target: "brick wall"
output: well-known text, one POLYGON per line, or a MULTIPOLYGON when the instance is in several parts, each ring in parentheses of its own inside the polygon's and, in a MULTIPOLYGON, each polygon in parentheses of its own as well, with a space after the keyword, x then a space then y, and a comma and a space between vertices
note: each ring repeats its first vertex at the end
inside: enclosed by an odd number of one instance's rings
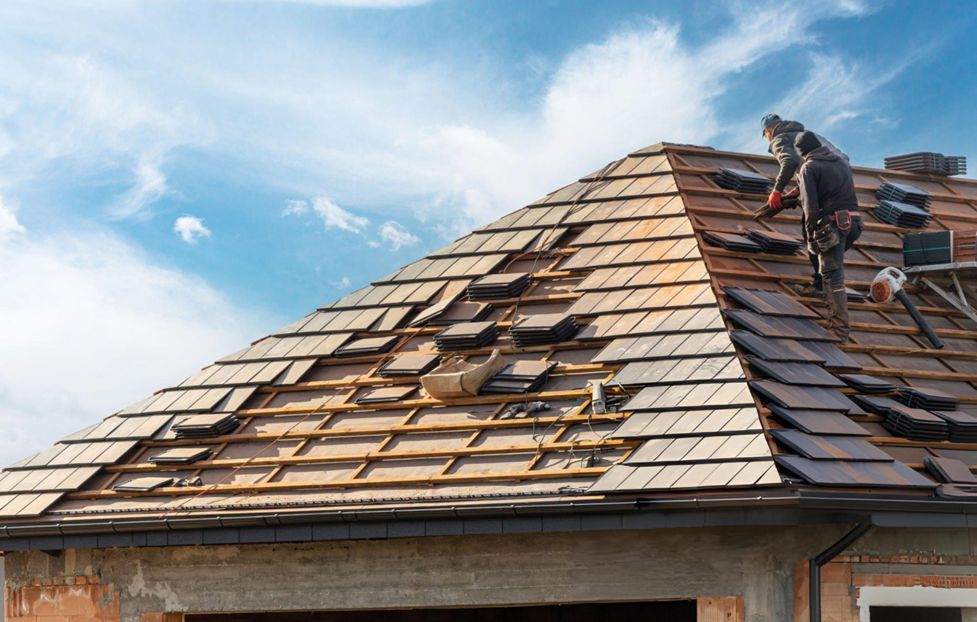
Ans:
MULTIPOLYGON (((977 588, 977 577, 966 575, 962 576, 941 573, 941 567, 954 566, 977 566, 977 556, 953 556, 897 555, 893 556, 841 556, 822 567, 821 588, 822 622, 860 622, 858 604, 859 588, 871 586, 894 587, 913 587, 918 586, 948 588, 977 588), (885 564, 918 565, 918 573, 861 573, 853 571, 853 564, 885 564)), ((808 559, 796 564, 794 574, 794 622, 809 622, 809 574, 808 559)))
POLYGON ((8 586, 5 590, 4 612, 7 620, 15 620, 21 622, 121 622, 119 593, 110 586, 100 584, 98 576, 78 576, 59 579, 34 580, 28 585, 13 589, 8 586))

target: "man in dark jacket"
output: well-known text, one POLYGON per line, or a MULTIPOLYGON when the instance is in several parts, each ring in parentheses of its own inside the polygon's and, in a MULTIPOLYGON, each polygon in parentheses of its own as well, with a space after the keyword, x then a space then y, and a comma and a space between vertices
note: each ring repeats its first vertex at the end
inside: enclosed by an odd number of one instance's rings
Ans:
MULTIPOLYGON (((797 136, 806 129, 798 121, 784 120, 777 114, 767 114, 761 121, 763 133, 770 143, 768 150, 779 161, 779 170, 768 203, 775 213, 783 208, 782 197, 784 191, 803 161, 794 144, 797 136)), ((812 255, 813 281, 811 285, 797 287, 796 292, 803 296, 820 296, 823 289, 816 258, 812 255)), ((823 137, 817 136, 822 145, 827 147, 847 163, 849 158, 823 137)))
POLYGON ((851 169, 848 163, 821 142, 813 132, 802 132, 796 136, 795 146, 803 161, 798 174, 799 202, 804 212, 803 223, 809 253, 817 259, 828 310, 829 329, 844 343, 848 342, 850 327, 844 275, 844 255, 862 233, 862 227, 851 169))

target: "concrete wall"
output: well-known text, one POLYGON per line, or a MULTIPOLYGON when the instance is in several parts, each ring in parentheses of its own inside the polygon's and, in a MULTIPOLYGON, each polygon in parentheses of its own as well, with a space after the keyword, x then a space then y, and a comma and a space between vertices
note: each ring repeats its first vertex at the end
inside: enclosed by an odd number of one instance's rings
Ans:
MULTIPOLYGON (((41 552, 11 552, 6 555, 7 585, 22 611, 28 611, 33 593, 24 590, 83 584, 105 608, 114 600, 119 610, 100 619, 136 622, 144 612, 270 611, 283 610, 486 606, 519 604, 742 596, 749 622, 780 622, 793 619, 796 564, 838 540, 851 526, 682 529, 437 537, 279 544, 68 550, 55 557, 41 552)), ((934 574, 947 574, 948 568, 937 568, 941 556, 954 556, 956 574, 977 575, 977 565, 969 565, 975 533, 968 530, 879 530, 846 554, 847 573, 900 571, 903 554, 908 564, 925 554, 934 574)), ((857 586, 840 584, 838 588, 844 598, 857 599, 857 586)))
POLYGON ((823 528, 762 528, 686 529, 441 537, 294 544, 67 550, 56 558, 44 553, 11 552, 7 557, 8 587, 15 589, 39 578, 84 577, 112 585, 120 594, 122 620, 135 622, 141 612, 438 607, 737 596, 743 596, 748 621, 779 622, 790 619, 793 599, 793 566, 799 559, 827 546, 845 532, 844 526, 823 528))

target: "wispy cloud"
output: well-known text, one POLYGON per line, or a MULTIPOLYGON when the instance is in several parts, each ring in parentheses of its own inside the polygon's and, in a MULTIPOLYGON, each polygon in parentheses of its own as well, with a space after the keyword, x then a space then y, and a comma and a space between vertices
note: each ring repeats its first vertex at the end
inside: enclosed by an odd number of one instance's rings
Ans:
POLYGON ((162 104, 154 93, 122 72, 91 56, 42 52, 11 39, 0 55, 0 119, 4 124, 0 136, 0 175, 23 185, 42 179, 49 184, 52 177, 61 181, 98 180, 123 187, 116 198, 106 204, 106 215, 113 220, 147 216, 152 205, 168 191, 167 180, 162 168, 174 149, 206 143, 212 136, 181 103, 162 104))
POLYGON ((175 220, 174 230, 181 238, 185 243, 194 244, 201 238, 210 238, 212 233, 203 223, 201 219, 190 215, 184 215, 175 220))
POLYGON ((86 229, 50 236, 18 235, 0 245, 0 274, 4 274, 4 295, 0 297, 0 313, 5 325, 17 327, 3 332, 3 353, 0 362, 0 461, 5 465, 22 458, 182 378, 274 328, 280 322, 253 309, 244 312, 203 280, 185 272, 159 267, 137 249, 110 232, 86 229), (104 390, 106 378, 111 378, 113 390, 104 390), (70 307, 71 321, 66 321, 65 309, 70 307), (57 344, 72 343, 68 349, 57 344))
POLYGON ((420 243, 420 239, 409 231, 405 226, 395 221, 386 221, 379 227, 378 232, 382 240, 390 245, 391 250, 396 251, 405 246, 413 246, 420 243))
POLYGON ((0 243, 2 243, 6 237, 11 237, 16 234, 21 234, 26 233, 26 229, 20 224, 12 210, 11 210, 4 205, 3 198, 4 197, 0 196, 0 243))
POLYGON ((677 24, 653 19, 610 34, 601 42, 585 45, 570 53, 556 69, 545 91, 536 119, 529 123, 496 123, 492 131, 474 124, 429 126, 400 138, 406 178, 424 181, 436 194, 427 211, 458 214, 456 233, 531 201, 570 181, 574 171, 589 171, 637 147, 664 140, 705 144, 727 133, 719 118, 720 101, 731 79, 774 54, 814 39, 810 27, 820 19, 861 15, 870 10, 859 2, 823 2, 814 7, 767 3, 760 7, 734 4, 727 28, 697 47, 685 41, 677 24))
POLYGON ((370 222, 367 218, 355 215, 343 209, 332 200, 326 197, 316 197, 313 202, 312 208, 323 222, 327 230, 334 228, 353 233, 363 234, 370 222))
POLYGON ((302 216, 309 212, 308 202, 303 200, 286 200, 286 206, 281 213, 281 217, 294 216, 302 216))
POLYGON ((135 182, 131 188, 123 194, 109 210, 108 215, 114 219, 125 219, 138 215, 147 216, 151 205, 161 198, 168 190, 166 177, 159 168, 159 163, 144 155, 138 161, 134 172, 135 182))

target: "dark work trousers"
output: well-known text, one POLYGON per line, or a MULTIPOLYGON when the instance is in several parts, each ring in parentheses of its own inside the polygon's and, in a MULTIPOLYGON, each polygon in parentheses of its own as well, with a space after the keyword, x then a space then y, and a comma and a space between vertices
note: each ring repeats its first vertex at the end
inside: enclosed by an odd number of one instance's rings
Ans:
POLYGON ((846 289, 845 284, 844 255, 861 235, 863 227, 861 218, 853 219, 852 224, 848 231, 842 231, 835 228, 839 236, 840 243, 826 253, 817 254, 828 311, 829 329, 846 343, 850 333, 850 325, 846 289))
MULTIPOLYGON (((813 269, 813 281, 812 286, 816 289, 823 290, 823 280, 820 271, 820 263, 819 256, 814 254, 809 254, 809 258, 813 269)), ((808 240, 807 229, 802 217, 802 225, 801 229, 803 242, 805 247, 808 247, 808 240)))

